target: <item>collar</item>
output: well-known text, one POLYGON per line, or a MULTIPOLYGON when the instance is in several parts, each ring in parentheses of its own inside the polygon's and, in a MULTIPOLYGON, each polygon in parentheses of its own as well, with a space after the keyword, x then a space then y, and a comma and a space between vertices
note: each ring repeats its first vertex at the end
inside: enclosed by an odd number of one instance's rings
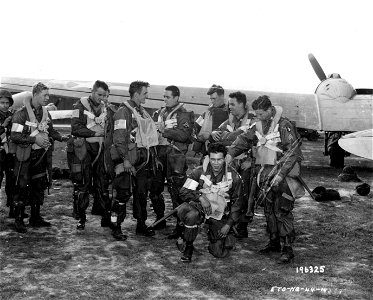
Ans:
POLYGON ((165 107, 167 112, 171 112, 174 108, 177 108, 175 107, 181 103, 177 102, 174 106, 170 107, 165 106, 167 107, 165 107))
POLYGON ((95 103, 91 97, 90 95, 88 98, 88 101, 91 106, 91 107, 96 109, 102 106, 103 104, 101 102, 97 104, 98 103, 95 103))

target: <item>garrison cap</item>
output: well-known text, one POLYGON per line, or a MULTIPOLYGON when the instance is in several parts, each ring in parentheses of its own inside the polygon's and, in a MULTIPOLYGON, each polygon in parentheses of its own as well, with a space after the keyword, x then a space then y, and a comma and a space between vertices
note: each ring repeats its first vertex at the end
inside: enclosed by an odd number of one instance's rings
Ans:
POLYGON ((8 98, 9 100, 10 106, 12 106, 14 102, 13 97, 12 99, 12 95, 9 91, 2 89, 0 89, 0 98, 5 97, 3 98, 8 98))

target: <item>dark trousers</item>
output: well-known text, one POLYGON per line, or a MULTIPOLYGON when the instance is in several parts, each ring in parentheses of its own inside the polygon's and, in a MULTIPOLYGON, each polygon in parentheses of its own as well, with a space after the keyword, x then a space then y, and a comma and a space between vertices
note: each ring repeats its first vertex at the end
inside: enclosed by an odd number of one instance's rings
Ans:
POLYGON ((150 189, 150 194, 149 196, 153 204, 154 212, 159 216, 164 216, 165 206, 163 196, 161 195, 164 190, 164 182, 167 177, 168 191, 169 191, 174 208, 183 203, 179 196, 179 191, 186 179, 186 173, 187 167, 185 154, 170 146, 165 145, 161 145, 157 147, 157 151, 158 157, 163 166, 163 169, 157 168, 156 173, 152 181, 150 189))
POLYGON ((112 212, 116 212, 118 219, 118 224, 122 223, 126 215, 126 204, 129 200, 132 194, 133 196, 133 216, 138 222, 143 224, 147 219, 147 198, 149 190, 150 185, 154 175, 152 171, 149 163, 137 171, 136 176, 134 176, 124 172, 117 175, 113 182, 113 187, 116 191, 116 196, 112 208, 112 212))
POLYGON ((25 161, 20 161, 15 158, 14 170, 13 175, 16 181, 15 183, 14 196, 13 200, 15 206, 22 207, 29 205, 43 205, 44 199, 44 192, 48 185, 47 175, 46 171, 47 167, 47 157, 44 149, 39 149, 35 150, 32 150, 29 159, 25 161))
MULTIPOLYGON (((222 220, 216 220, 211 218, 205 221, 208 225, 209 251, 213 256, 221 258, 225 257, 229 254, 230 250, 234 247, 235 240, 232 234, 230 233, 225 238, 219 238, 218 235, 220 230, 227 222, 227 217, 223 216, 222 220)), ((202 223, 204 219, 204 215, 202 212, 202 208, 200 204, 192 202, 193 203, 183 203, 178 210, 178 216, 185 227, 184 234, 184 239, 186 242, 193 243, 196 238, 198 234, 198 226, 202 223)))
POLYGON ((292 212, 294 205, 294 199, 288 185, 284 179, 277 188, 270 190, 267 196, 268 200, 265 200, 264 205, 264 212, 266 217, 267 225, 267 230, 270 234, 272 238, 275 236, 284 238, 288 236, 292 242, 295 237, 294 222, 294 218, 292 212))
POLYGON ((6 153, 4 149, 0 149, 0 189, 5 175, 5 190, 7 197, 7 201, 6 205, 9 207, 13 205, 13 196, 14 192, 13 191, 15 178, 13 177, 14 169, 14 154, 6 153))
POLYGON ((92 193, 95 200, 99 205, 102 211, 105 212, 110 211, 111 207, 111 202, 109 197, 108 186, 109 185, 104 166, 104 151, 102 150, 97 159, 96 159, 99 152, 99 143, 87 143, 87 155, 81 162, 74 154, 74 152, 68 152, 68 162, 71 173, 71 178, 74 185, 74 194, 77 199, 77 207, 79 211, 79 214, 84 214, 89 205, 89 194, 92 193), (97 161, 92 165, 95 159, 97 161))

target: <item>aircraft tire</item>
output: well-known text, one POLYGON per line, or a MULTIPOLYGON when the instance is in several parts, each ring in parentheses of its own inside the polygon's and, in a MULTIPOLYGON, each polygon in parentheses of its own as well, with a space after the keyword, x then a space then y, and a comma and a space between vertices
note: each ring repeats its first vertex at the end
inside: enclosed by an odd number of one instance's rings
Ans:
POLYGON ((342 168, 344 167, 344 163, 345 151, 340 147, 338 143, 333 143, 335 144, 331 145, 329 152, 330 158, 330 166, 336 168, 342 168))

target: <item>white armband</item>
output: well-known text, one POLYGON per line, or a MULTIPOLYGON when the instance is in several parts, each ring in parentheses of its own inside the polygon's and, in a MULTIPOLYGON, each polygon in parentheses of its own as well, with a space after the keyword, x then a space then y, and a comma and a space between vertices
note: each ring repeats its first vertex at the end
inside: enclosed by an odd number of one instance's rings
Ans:
POLYGON ((120 129, 126 129, 126 120, 124 119, 118 119, 120 120, 116 120, 114 123, 114 131, 120 129))
POLYGON ((199 183, 196 181, 192 179, 188 178, 187 179, 185 183, 184 183, 183 187, 191 190, 196 190, 197 186, 198 188, 199 183))
POLYGON ((20 124, 16 123, 13 123, 12 126, 11 131, 14 132, 18 132, 22 133, 24 126, 20 124))

